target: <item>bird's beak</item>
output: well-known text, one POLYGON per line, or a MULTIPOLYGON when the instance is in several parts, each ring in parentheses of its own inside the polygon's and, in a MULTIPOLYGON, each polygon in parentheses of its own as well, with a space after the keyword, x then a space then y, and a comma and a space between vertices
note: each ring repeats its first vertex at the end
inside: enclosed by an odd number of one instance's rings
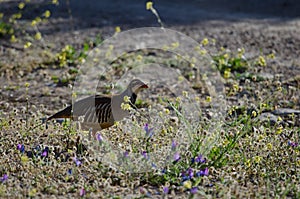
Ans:
POLYGON ((140 87, 143 88, 149 88, 148 85, 144 84, 140 87))

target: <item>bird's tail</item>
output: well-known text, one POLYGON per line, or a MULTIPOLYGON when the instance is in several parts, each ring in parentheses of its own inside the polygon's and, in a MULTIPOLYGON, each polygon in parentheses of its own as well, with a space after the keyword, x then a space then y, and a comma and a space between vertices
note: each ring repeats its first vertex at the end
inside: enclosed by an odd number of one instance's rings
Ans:
POLYGON ((72 116, 72 106, 70 106, 66 107, 66 108, 62 110, 47 118, 46 121, 56 118, 71 118, 72 116))
POLYGON ((52 119, 61 118, 71 118, 72 116, 72 106, 69 106, 64 109, 47 118, 42 118, 42 123, 30 128, 29 131, 34 129, 44 124, 46 125, 46 129, 47 127, 47 121, 52 119))

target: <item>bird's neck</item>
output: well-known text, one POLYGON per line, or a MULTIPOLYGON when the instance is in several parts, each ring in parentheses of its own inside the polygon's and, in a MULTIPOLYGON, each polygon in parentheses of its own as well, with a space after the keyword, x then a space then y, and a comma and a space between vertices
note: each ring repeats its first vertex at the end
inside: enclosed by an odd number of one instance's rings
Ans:
POLYGON ((136 100, 137 96, 137 95, 130 90, 128 89, 126 89, 126 90, 119 94, 112 97, 112 111, 114 120, 117 121, 121 120, 125 117, 129 115, 129 112, 127 110, 123 110, 121 107, 121 105, 124 101, 124 97, 127 96, 129 97, 132 104, 134 104, 136 100))
POLYGON ((135 104, 137 98, 137 94, 133 93, 132 94, 130 97, 129 95, 131 103, 134 104, 135 104))
POLYGON ((135 103, 137 98, 137 94, 133 93, 131 90, 127 89, 121 93, 120 96, 122 99, 123 100, 125 96, 128 96, 129 97, 132 104, 134 104, 135 103))

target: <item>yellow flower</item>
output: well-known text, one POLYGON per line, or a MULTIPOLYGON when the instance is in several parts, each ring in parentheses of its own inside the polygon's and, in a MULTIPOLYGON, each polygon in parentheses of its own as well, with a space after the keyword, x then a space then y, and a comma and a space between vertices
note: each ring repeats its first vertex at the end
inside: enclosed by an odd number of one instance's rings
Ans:
POLYGON ((142 61, 143 57, 142 55, 137 55, 137 58, 136 56, 137 61, 142 61))
POLYGON ((179 47, 179 42, 175 42, 171 44, 174 49, 179 47))
POLYGON ((163 113, 161 111, 158 113, 160 117, 163 117, 163 113))
POLYGON ((183 182, 183 186, 187 189, 191 189, 192 185, 192 182, 189 180, 183 182))
POLYGON ((10 42, 14 43, 15 42, 18 40, 16 38, 15 35, 11 35, 10 42))
POLYGON ((178 76, 178 81, 180 82, 184 80, 184 77, 182 76, 178 76))
POLYGON ((216 41, 216 39, 211 39, 212 44, 215 45, 216 41))
POLYGON ((266 61, 264 57, 263 56, 259 56, 258 60, 258 64, 261 66, 266 66, 266 61))
POLYGON ((260 163, 260 162, 262 158, 259 156, 255 156, 254 158, 254 162, 259 163, 260 163))
POLYGON ((270 59, 274 59, 275 58, 275 54, 273 53, 269 54, 267 57, 270 59))
POLYGON ((249 158, 247 161, 246 159, 245 165, 248 167, 252 166, 251 165, 251 160, 249 158))
POLYGON ((77 98, 77 93, 76 92, 72 92, 72 98, 77 98))
POLYGON ((40 17, 36 17, 35 19, 37 22, 38 23, 42 21, 40 17))
POLYGON ((17 14, 13 14, 12 17, 14 19, 20 19, 22 17, 22 13, 15 13, 17 14))
POLYGON ((29 159, 26 155, 22 155, 24 156, 21 156, 21 162, 24 164, 28 162, 29 160, 29 159))
POLYGON ((39 32, 37 32, 34 37, 35 37, 36 40, 40 40, 42 37, 41 33, 39 32))
POLYGON ((24 45, 25 50, 26 49, 28 48, 33 44, 31 42, 26 42, 24 45))
POLYGON ((36 26, 37 22, 36 20, 32 20, 31 25, 32 26, 36 26))
POLYGON ((209 103, 211 102, 211 97, 209 96, 206 97, 206 102, 209 103))
POLYGON ((36 26, 40 21, 41 23, 41 18, 40 17, 36 17, 33 21, 32 19, 31 26, 36 26))
POLYGON ((0 13, 0 19, 2 19, 4 15, 3 13, 0 13))
POLYGON ((37 191, 36 188, 32 188, 34 189, 30 189, 28 195, 30 196, 28 197, 32 197, 36 196, 37 191))
POLYGON ((239 85, 235 83, 233 86, 234 91, 238 91, 239 89, 239 85))
POLYGON ((167 115, 170 114, 170 110, 168 109, 164 109, 164 111, 167 115))
POLYGON ((44 15, 45 18, 49 18, 51 16, 51 12, 48 10, 46 10, 43 15, 44 15))
POLYGON ((59 4, 58 0, 52 0, 52 4, 58 5, 59 4))
POLYGON ((252 114, 250 114, 254 117, 258 116, 257 115, 257 112, 256 111, 252 111, 252 114))
POLYGON ((224 78, 227 79, 230 77, 231 73, 229 69, 227 70, 225 70, 224 73, 224 78))
POLYGON ((206 55, 207 53, 207 51, 205 50, 200 50, 200 54, 202 55, 206 55))
POLYGON ((149 1, 146 3, 146 10, 150 10, 153 9, 153 2, 149 1))
POLYGON ((209 40, 206 38, 204 38, 201 42, 202 45, 205 46, 209 44, 209 40))
POLYGON ((185 97, 188 97, 188 92, 186 91, 182 91, 182 95, 185 97))
POLYGON ((282 87, 280 85, 278 88, 277 86, 277 91, 281 92, 282 91, 282 87))
POLYGON ((260 106, 260 107, 264 108, 267 107, 267 104, 265 103, 261 103, 260 106))
POLYGON ((225 59, 221 58, 218 60, 219 65, 225 65, 226 64, 225 59))
POLYGON ((281 126, 279 126, 276 131, 276 134, 281 134, 283 129, 283 127, 281 126))
POLYGON ((128 96, 124 96, 124 102, 128 103, 129 101, 130 103, 130 97, 128 96))
POLYGON ((297 166, 300 166, 300 158, 296 163, 297 166))
POLYGON ((271 143, 268 143, 267 145, 267 149, 270 150, 272 150, 273 147, 271 143))
POLYGON ((21 11, 25 6, 25 3, 24 2, 20 2, 22 3, 19 3, 18 7, 21 11))
POLYGON ((194 49, 194 50, 199 51, 201 50, 201 47, 200 46, 196 46, 194 49))
POLYGON ((115 29, 115 33, 117 33, 121 32, 121 30, 120 26, 116 26, 115 29))
POLYGON ((227 146, 229 144, 229 140, 225 140, 222 142, 223 146, 227 146))
POLYGON ((126 103, 122 103, 121 106, 122 109, 125 110, 130 110, 133 108, 129 105, 131 104, 126 103))
POLYGON ((238 48, 237 52, 238 50, 238 57, 241 58, 245 52, 245 49, 243 48, 238 48))
POLYGON ((265 137, 264 135, 260 134, 258 138, 259 141, 263 140, 265 137))

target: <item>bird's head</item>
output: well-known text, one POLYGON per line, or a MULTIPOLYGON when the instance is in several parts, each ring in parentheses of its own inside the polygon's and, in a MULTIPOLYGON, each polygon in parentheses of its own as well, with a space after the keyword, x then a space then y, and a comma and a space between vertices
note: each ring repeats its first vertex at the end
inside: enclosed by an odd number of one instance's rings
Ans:
POLYGON ((132 80, 128 86, 128 87, 131 91, 133 93, 138 94, 138 93, 141 89, 148 88, 148 87, 145 83, 138 79, 133 79, 135 80, 132 80))

